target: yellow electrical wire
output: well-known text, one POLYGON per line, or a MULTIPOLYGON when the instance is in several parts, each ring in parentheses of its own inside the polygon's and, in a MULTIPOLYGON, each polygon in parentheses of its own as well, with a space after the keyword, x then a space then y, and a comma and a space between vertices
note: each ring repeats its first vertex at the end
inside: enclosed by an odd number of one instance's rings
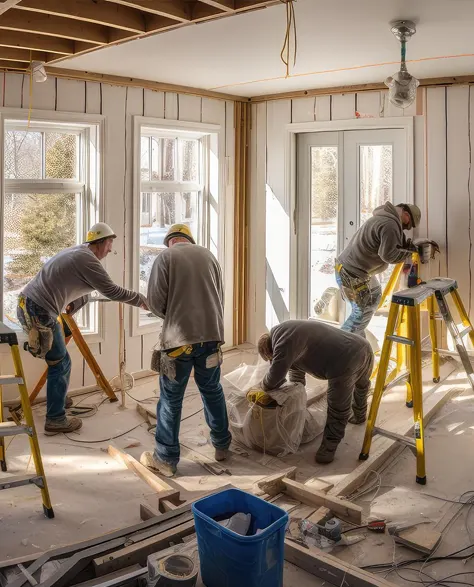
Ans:
POLYGON ((279 56, 286 67, 286 77, 290 77, 290 42, 291 32, 293 28, 293 32, 294 41, 293 66, 296 64, 297 50, 297 38, 296 21, 294 7, 294 0, 279 0, 286 5, 286 28, 283 47, 279 56))

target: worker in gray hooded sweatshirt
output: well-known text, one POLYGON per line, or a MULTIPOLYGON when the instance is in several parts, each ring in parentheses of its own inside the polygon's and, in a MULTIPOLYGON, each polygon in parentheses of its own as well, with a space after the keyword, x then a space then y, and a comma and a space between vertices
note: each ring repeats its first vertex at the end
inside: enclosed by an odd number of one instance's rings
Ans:
POLYGON ((352 306, 352 312, 342 326, 342 329, 365 337, 364 331, 378 307, 383 292, 376 275, 386 270, 389 264, 397 264, 408 258, 415 249, 410 240, 405 237, 404 230, 410 230, 418 226, 421 218, 421 213, 418 207, 412 204, 399 204, 395 206, 388 202, 374 210, 373 215, 360 227, 344 250, 335 261, 335 277, 343 296, 352 306))
POLYGON ((344 435, 347 423, 360 424, 366 421, 367 399, 374 359, 370 344, 364 338, 344 331, 320 321, 290 320, 272 328, 269 334, 262 335, 258 343, 258 350, 263 359, 271 362, 270 369, 261 384, 263 390, 270 391, 278 388, 284 383, 288 372, 290 382, 306 384, 306 374, 328 381, 327 404, 327 419, 321 445, 316 454, 316 462, 321 463, 329 463, 333 461, 335 452, 344 435))

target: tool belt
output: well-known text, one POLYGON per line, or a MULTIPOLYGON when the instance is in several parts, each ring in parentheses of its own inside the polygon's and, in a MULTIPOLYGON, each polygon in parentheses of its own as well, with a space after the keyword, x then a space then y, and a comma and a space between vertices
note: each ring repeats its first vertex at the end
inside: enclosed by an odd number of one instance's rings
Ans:
POLYGON ((18 300, 18 308, 17 315, 24 331, 28 337, 28 342, 25 343, 24 348, 36 358, 44 359, 51 348, 53 343, 53 328, 42 324, 38 316, 28 314, 26 299, 21 293, 18 300))
POLYGON ((351 273, 338 262, 336 260, 335 270, 339 277, 342 284, 342 291, 341 291, 343 299, 350 302, 354 302, 359 306, 363 307, 371 303, 372 297, 372 289, 370 286, 371 280, 371 276, 363 277, 357 276, 351 273))

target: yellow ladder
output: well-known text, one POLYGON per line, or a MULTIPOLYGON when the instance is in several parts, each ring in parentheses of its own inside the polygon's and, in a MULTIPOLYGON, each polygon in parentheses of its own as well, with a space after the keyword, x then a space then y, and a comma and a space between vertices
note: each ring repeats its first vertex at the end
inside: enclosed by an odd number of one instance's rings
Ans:
MULTIPOLYGON (((429 313, 430 335, 432 347, 433 379, 435 383, 439 382, 439 355, 435 319, 434 298, 448 307, 445 297, 448 293, 452 293, 463 320, 469 320, 457 292, 457 283, 453 280, 443 280, 437 279, 412 288, 400 291, 392 295, 388 319, 373 396, 368 418, 363 444, 359 459, 368 460, 373 435, 378 434, 406 444, 417 457, 416 480, 418 484, 426 484, 423 418, 423 399, 421 337, 421 328, 420 321, 422 305, 427 305, 429 313), (386 387, 387 374, 393 343, 405 346, 408 372, 406 406, 413 407, 414 427, 414 439, 375 426, 377 416, 383 393, 386 387), (405 322, 401 328, 401 321, 405 322)), ((451 316, 447 316, 446 310, 442 310, 441 315, 449 328, 456 327, 451 316)), ((465 348, 458 349, 460 356, 463 351, 470 365, 465 348)))
POLYGON ((15 375, 0 375, 0 459, 2 471, 7 471, 4 437, 22 434, 28 435, 36 473, 32 475, 0 477, 0 490, 13 488, 25 485, 33 484, 41 490, 44 514, 48 518, 55 518, 50 498, 39 445, 25 379, 16 332, 7 327, 0 321, 0 344, 9 344, 12 356, 15 371, 15 375), (3 416, 2 385, 18 384, 25 424, 12 422, 3 422, 3 416))

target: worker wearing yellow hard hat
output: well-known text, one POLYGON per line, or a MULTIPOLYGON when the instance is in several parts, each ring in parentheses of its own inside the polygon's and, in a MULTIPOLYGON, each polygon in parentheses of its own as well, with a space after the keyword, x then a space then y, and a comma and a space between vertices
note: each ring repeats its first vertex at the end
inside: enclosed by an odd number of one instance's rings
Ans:
POLYGON ((38 273, 25 287, 19 296, 17 311, 18 318, 28 337, 28 349, 33 356, 44 359, 48 365, 47 388, 47 410, 45 428, 46 432, 69 432, 80 429, 83 422, 78 418, 70 418, 66 417, 67 393, 71 370, 71 361, 66 348, 63 329, 57 319, 62 312, 75 313, 88 302, 88 294, 96 290, 108 299, 140 307, 147 308, 146 298, 140 293, 126 289, 114 283, 100 262, 112 251, 112 247, 116 234, 109 225, 99 222, 91 227, 83 244, 77 245, 61 251, 46 262, 38 273))
POLYGON ((169 229, 164 239, 165 246, 169 246, 169 242, 172 238, 183 237, 193 244, 196 244, 191 232, 190 228, 185 224, 173 224, 169 229))

